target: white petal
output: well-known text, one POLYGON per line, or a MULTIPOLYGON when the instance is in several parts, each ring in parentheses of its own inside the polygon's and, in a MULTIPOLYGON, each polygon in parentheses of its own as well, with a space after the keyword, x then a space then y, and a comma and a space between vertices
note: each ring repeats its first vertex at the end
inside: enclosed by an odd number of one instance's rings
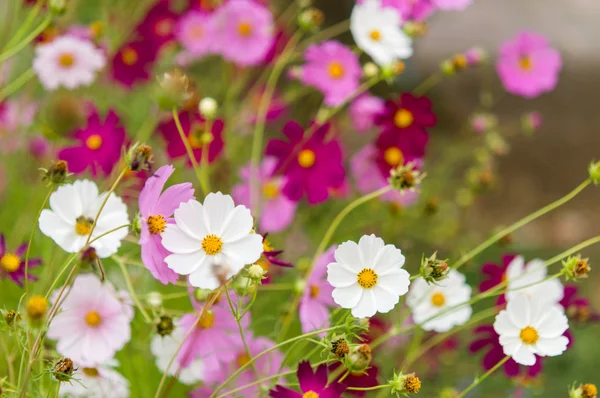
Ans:
POLYGON ((327 267, 327 280, 332 286, 342 288, 347 287, 357 282, 357 274, 352 271, 347 265, 341 263, 337 263, 333 262, 335 263, 330 263, 327 267))
POLYGON ((516 256, 511 262, 508 266, 506 270, 506 276, 509 281, 515 280, 517 278, 524 272, 524 258, 521 256, 516 256))
POLYGON ((400 269, 404 265, 405 261, 405 257, 402 255, 401 250, 392 245, 386 245, 378 252, 377 257, 373 265, 373 269, 380 275, 388 271, 393 270, 400 269))
POLYGON ((351 312, 354 317, 359 318, 370 317, 376 314, 377 308, 375 297, 371 289, 363 289, 362 296, 357 304, 353 307, 351 312))
POLYGON ((212 267, 210 265, 201 267, 194 272, 189 275, 189 282, 192 286, 204 289, 214 289, 218 288, 220 284, 218 280, 212 271, 212 267))
POLYGON ((518 350, 523 343, 520 337, 502 335, 499 337, 499 341, 503 348, 503 352, 507 355, 511 355, 518 350))
POLYGON ((226 221, 224 223, 222 232, 219 235, 225 243, 238 240, 251 232, 254 220, 251 215, 250 210, 243 206, 237 206, 228 216, 226 221))
POLYGON ((165 261, 170 269, 181 275, 188 275, 197 270, 204 263, 207 256, 203 251, 199 250, 199 251, 193 253, 185 254, 172 254, 166 257, 165 261))
POLYGON ((502 336, 506 336, 515 337, 519 335, 521 329, 515 326, 512 322, 506 310, 502 310, 496 317, 493 325, 494 329, 498 335, 502 336))
POLYGON ((379 284, 371 289, 375 297, 376 302, 376 306, 377 312, 386 313, 393 309, 399 301, 399 295, 395 294, 387 289, 382 287, 379 284))
POLYGON ((406 294, 408 292, 410 283, 410 275, 405 269, 399 269, 394 271, 390 271, 383 275, 379 275, 377 285, 380 285, 390 292, 393 292, 399 296, 406 294))
POLYGON ((522 294, 513 298, 508 302, 507 306, 507 310, 512 322, 517 328, 521 329, 531 324, 531 307, 530 302, 527 296, 522 294))
POLYGON ((350 286, 342 288, 335 288, 332 292, 332 296, 335 302, 343 308, 352 308, 356 306, 361 298, 363 293, 363 290, 357 283, 350 286))
POLYGON ((224 195, 220 192, 215 193, 209 193, 206 197, 203 204, 207 227, 209 228, 210 232, 219 236, 223 235, 223 229, 226 220, 229 215, 234 209, 234 202, 230 195, 224 195))
POLYGON ((258 234, 251 233, 236 241, 223 244, 223 254, 229 258, 234 260, 236 265, 240 265, 242 266, 256 262, 260 257, 263 251, 262 236, 258 234))
POLYGON ((60 187, 50 196, 49 203, 52 210, 58 216, 66 223, 74 224, 77 218, 82 215, 82 206, 78 189, 74 184, 69 185, 64 185, 60 187))
POLYGON ((200 241, 211 232, 207 227, 207 221, 205 220, 205 216, 202 204, 201 204, 195 200, 191 200, 187 202, 180 204, 179 208, 174 211, 174 216, 177 226, 182 229, 184 233, 200 241))
POLYGON ((537 341, 536 346, 537 351, 539 356, 557 356, 562 354, 567 348, 569 340, 566 336, 560 336, 556 338, 541 338, 537 341))
MULTIPOLYGON (((513 360, 521 365, 530 366, 535 365, 536 359, 532 349, 528 345, 522 344, 511 354, 513 360)), ((506 355, 509 355, 505 352, 506 355)))
POLYGON ((180 253, 187 254, 195 252, 201 249, 201 241, 198 240, 185 233, 177 224, 168 224, 165 231, 161 235, 163 246, 169 251, 173 253, 180 253))
POLYGON ((366 235, 362 236, 358 243, 359 251, 361 262, 364 266, 364 268, 374 268, 377 255, 379 251, 383 249, 384 245, 384 241, 372 234, 373 235, 366 235))
POLYGON ((565 314, 563 314, 558 308, 554 307, 546 307, 546 311, 545 313, 534 326, 542 338, 555 338, 562 335, 568 328, 568 320, 565 314))
POLYGON ((359 249, 357 243, 352 241, 348 241, 339 245, 335 251, 334 255, 336 262, 346 264, 357 273, 367 267, 362 264, 359 249))

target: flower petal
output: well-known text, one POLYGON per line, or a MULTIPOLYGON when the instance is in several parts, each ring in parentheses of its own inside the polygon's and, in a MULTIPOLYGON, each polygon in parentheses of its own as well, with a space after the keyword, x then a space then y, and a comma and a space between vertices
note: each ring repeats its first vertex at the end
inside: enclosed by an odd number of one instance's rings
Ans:
POLYGON ((352 308, 356 306, 360 300, 363 293, 363 289, 356 283, 355 284, 342 288, 337 288, 333 290, 332 295, 335 302, 343 308, 352 308))
POLYGON ((175 224, 168 224, 165 231, 161 234, 163 246, 169 251, 173 253, 186 254, 193 253, 201 250, 201 242, 188 234, 177 225, 175 224))
POLYGON ((166 257, 165 261, 169 268, 181 275, 188 275, 199 269, 203 264, 204 266, 206 261, 207 256, 203 251, 199 250, 193 253, 183 254, 172 254, 166 257))
POLYGON ((217 234, 218 236, 222 236, 225 223, 229 215, 234 209, 234 203, 231 196, 222 194, 221 192, 207 194, 203 204, 204 210, 204 217, 206 220, 206 224, 210 233, 217 234))
POLYGON ((348 265, 341 263, 334 262, 327 265, 327 281, 333 286, 338 288, 342 288, 347 287, 357 282, 357 274, 353 272, 348 265))
POLYGON ((377 256, 380 250, 382 250, 384 246, 384 241, 374 235, 365 235, 361 237, 358 243, 359 251, 361 262, 365 268, 374 268, 377 256))
POLYGON ((357 273, 361 271, 364 267, 362 262, 361 264, 361 259, 358 244, 352 241, 348 241, 339 245, 334 254, 336 262, 346 264, 357 273))
POLYGON ((362 296, 356 306, 352 308, 352 315, 357 318, 370 317, 376 314, 377 310, 377 305, 376 301, 375 296, 371 289, 363 289, 362 296))
POLYGON ((208 228, 206 216, 204 212, 203 205, 193 199, 187 202, 180 204, 179 208, 174 211, 174 216, 177 226, 186 234, 200 241, 207 235, 210 233, 210 229, 208 228))

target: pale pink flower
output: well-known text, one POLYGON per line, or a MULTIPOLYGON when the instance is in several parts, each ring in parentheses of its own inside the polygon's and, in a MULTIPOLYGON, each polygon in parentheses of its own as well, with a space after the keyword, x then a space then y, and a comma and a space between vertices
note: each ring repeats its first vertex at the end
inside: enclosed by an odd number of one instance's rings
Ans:
POLYGON ((374 116, 379 113, 384 109, 384 100, 378 97, 367 94, 364 94, 355 99, 351 104, 349 108, 349 113, 355 129, 359 132, 364 132, 370 129, 374 124, 374 116))
POLYGON ((175 31, 175 37, 182 45, 187 52, 185 53, 194 58, 199 58, 204 56, 213 52, 217 33, 216 33, 212 14, 204 13, 194 10, 192 10, 182 16, 177 25, 175 31))
POLYGON ((462 10, 472 4, 473 0, 433 0, 433 5, 437 7, 438 9, 443 10, 462 10))
POLYGON ((312 331, 329 327, 329 307, 335 306, 332 296, 333 286, 327 282, 327 265, 335 261, 334 254, 336 246, 333 246, 320 256, 315 263, 313 268, 306 282, 306 286, 300 302, 299 311, 299 316, 303 333, 307 333, 312 331))

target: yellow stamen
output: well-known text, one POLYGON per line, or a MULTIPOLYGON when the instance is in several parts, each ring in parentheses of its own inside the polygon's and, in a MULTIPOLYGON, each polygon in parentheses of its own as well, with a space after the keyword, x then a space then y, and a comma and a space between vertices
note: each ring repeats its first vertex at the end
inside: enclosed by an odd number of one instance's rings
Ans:
POLYGON ((302 398, 319 398, 319 394, 315 392, 312 390, 309 391, 303 394, 302 398))
POLYGON ((358 273, 357 277, 357 281, 360 286, 365 289, 374 287, 377 283, 378 276, 373 269, 365 268, 358 273))
POLYGON ((103 141, 101 136, 97 134, 93 134, 87 138, 85 143, 87 147, 92 150, 96 150, 100 148, 102 145, 103 141))
POLYGON ((121 57, 124 64, 130 66, 136 64, 139 58, 137 51, 130 47, 126 47, 122 52, 121 57))
POLYGON ((309 168, 313 166, 315 162, 316 158, 315 154, 312 150, 308 149, 304 149, 299 153, 298 158, 298 162, 302 168, 309 168))
POLYGON ((75 62, 75 59, 73 55, 69 53, 64 53, 60 55, 59 60, 59 65, 64 68, 66 69, 72 67, 75 62))
POLYGON ((89 235, 91 228, 93 224, 93 220, 89 218, 85 218, 84 216, 81 216, 77 218, 75 226, 75 231, 78 235, 85 236, 89 235))
POLYGON ((399 128, 406 128, 410 126, 413 122, 414 118, 413 114, 409 111, 403 108, 400 108, 396 113, 394 117, 394 121, 395 125, 399 128))
POLYGON ((97 369, 95 368, 83 368, 83 372, 86 376, 91 377, 98 377, 99 375, 99 373, 97 369))
POLYGON ((197 326, 202 329, 206 329, 211 328, 214 324, 215 321, 213 312, 209 310, 208 311, 204 311, 204 312, 201 317, 197 322, 197 326))
POLYGON ((209 255, 215 255, 221 252, 223 244, 222 240, 214 234, 210 234, 205 237, 204 238, 201 245, 203 250, 209 255))
POLYGON ((38 319, 42 317, 46 312, 48 308, 48 301, 44 297, 40 296, 32 296, 29 300, 27 304, 27 313, 30 317, 34 319, 38 319))
POLYGON ((21 261, 20 257, 14 254, 10 253, 5 253, 0 260, 0 267, 6 271, 6 272, 11 273, 16 271, 20 268, 21 261))
POLYGON ((431 302, 434 306, 439 307, 443 306, 444 305, 446 300, 444 294, 440 292, 435 292, 431 297, 431 302))
POLYGON ((319 294, 320 290, 319 286, 315 285, 311 285, 310 288, 310 297, 313 298, 317 298, 319 294))
POLYGON ((384 159, 387 164, 391 166, 396 166, 400 165, 404 163, 404 157, 402 152, 399 148, 395 147, 391 147, 387 149, 386 149, 384 153, 384 159))
POLYGON ((526 55, 519 58, 519 66, 525 71, 529 71, 532 69, 533 65, 533 63, 530 57, 526 55))
POLYGON ((523 343, 526 344, 530 345, 534 344, 538 341, 539 337, 538 333, 536 329, 530 326, 526 326, 528 327, 523 328, 520 333, 520 337, 523 343))
POLYGON ((250 362, 250 358, 247 353, 243 353, 239 355, 238 354, 237 361, 236 359, 239 368, 240 366, 240 368, 250 362))
POLYGON ((329 69, 329 73, 332 78, 337 79, 341 78, 344 74, 344 68, 342 64, 338 62, 332 62, 329 66, 328 71, 329 69))
POLYGON ((155 33, 160 36, 163 37, 168 35, 172 32, 173 26, 173 24, 171 20, 167 19, 163 19, 155 25, 155 33))
POLYGON ((280 191, 277 185, 271 182, 268 182, 263 185, 263 193, 266 199, 273 199, 279 196, 280 192, 280 191))
POLYGON ((85 317, 85 321, 88 325, 92 327, 96 327, 102 323, 102 319, 99 313, 95 311, 91 311, 87 313, 85 317))
POLYGON ((166 227, 167 222, 166 222, 165 218, 161 215, 158 215, 154 216, 149 216, 147 220, 148 228, 151 234, 158 234, 164 232, 166 227))
POLYGON ((372 40, 375 41, 380 41, 381 39, 381 33, 379 30, 375 29, 371 31, 369 35, 372 40))
POLYGON ((238 25, 238 31, 240 35, 244 37, 248 37, 252 32, 252 27, 249 23, 243 22, 238 25))

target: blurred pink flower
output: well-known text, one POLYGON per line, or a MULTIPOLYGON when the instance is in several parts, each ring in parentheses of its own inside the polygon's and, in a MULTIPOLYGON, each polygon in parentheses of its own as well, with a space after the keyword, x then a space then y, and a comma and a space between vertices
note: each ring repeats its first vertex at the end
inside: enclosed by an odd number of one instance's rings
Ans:
MULTIPOLYGON (((10 278, 15 283, 20 286, 23 286, 23 281, 25 278, 25 256, 28 245, 25 243, 19 246, 13 251, 9 251, 7 247, 5 238, 3 234, 0 234, 0 279, 10 278)), ((42 264, 42 260, 38 258, 29 258, 28 263, 28 280, 37 280, 38 278, 31 274, 31 269, 38 267, 42 264)))
POLYGON ((119 118, 114 111, 110 110, 103 122, 95 110, 88 118, 87 125, 83 128, 76 130, 72 137, 78 141, 78 145, 64 148, 58 153, 59 159, 67 161, 69 166, 69 171, 77 174, 82 173, 89 167, 93 175, 98 175, 102 171, 105 175, 109 175, 121 157, 122 148, 125 142, 125 129, 121 127, 119 118))
POLYGON ((297 373, 297 377, 301 393, 280 385, 276 385, 274 389, 269 392, 270 398, 311 398, 315 397, 330 398, 341 398, 346 386, 336 381, 337 382, 328 383, 328 370, 326 364, 322 364, 317 367, 314 372, 308 361, 301 361, 298 366, 297 373))
POLYGON ((434 5, 441 10, 462 10, 472 4, 473 0, 432 0, 434 5))
POLYGON ((384 100, 378 97, 367 94, 364 94, 353 100, 349 108, 349 113, 353 123, 354 128, 359 132, 364 132, 370 129, 374 124, 374 119, 375 115, 383 111, 384 107, 384 100))
POLYGON ((155 60, 157 55, 157 48, 150 42, 146 40, 136 40, 125 44, 117 51, 112 60, 112 78, 127 87, 131 87, 138 82, 145 82, 150 80, 150 72, 152 64, 155 60))
POLYGON ((327 265, 332 262, 335 262, 334 253, 336 246, 333 246, 320 256, 316 261, 312 270, 307 279, 305 289, 300 301, 299 312, 299 316, 303 333, 307 333, 312 331, 329 327, 329 307, 335 306, 332 296, 333 286, 327 282, 327 265))
POLYGON ((300 79, 303 83, 314 87, 324 94, 324 101, 326 105, 334 107, 342 105, 358 88, 362 73, 362 69, 357 55, 353 53, 351 49, 336 41, 327 41, 318 44, 314 44, 308 47, 304 55, 306 63, 302 67, 300 79))
POLYGON ((13 152, 22 146, 24 142, 24 130, 30 127, 36 115, 38 107, 36 103, 30 102, 24 99, 18 99, 14 100, 8 100, 0 104, 0 153, 4 154, 8 154, 13 152))
POLYGON ((181 203, 194 199, 194 190, 191 183, 183 183, 174 185, 162 191, 167 180, 174 171, 174 166, 166 165, 159 168, 151 177, 147 179, 139 197, 139 205, 141 225, 141 232, 139 242, 141 246, 141 257, 144 264, 151 272, 153 276, 163 284, 174 283, 178 280, 179 275, 169 268, 164 260, 170 253, 162 246, 160 234, 165 230, 167 224, 175 222, 172 217, 175 210, 181 203))
MULTIPOLYGON (((382 7, 388 7, 397 9, 400 14, 403 21, 407 21, 422 22, 431 16, 435 12, 436 8, 433 3, 434 0, 382 0, 382 7)), ((357 0, 357 4, 361 4, 368 0, 357 0)))
POLYGON ((554 89, 558 81, 558 75, 562 67, 562 60, 558 51, 550 47, 546 38, 540 35, 531 32, 523 31, 514 38, 502 44, 496 67, 501 80, 507 92, 527 98, 533 98, 554 89))
POLYGON ((257 180, 254 182, 261 187, 258 196, 258 203, 252 203, 251 190, 251 185, 252 178, 250 165, 241 168, 239 173, 242 183, 235 185, 232 189, 232 195, 236 203, 243 205, 260 213, 259 225, 259 229, 264 232, 279 232, 285 229, 293 220, 296 209, 296 203, 292 201, 282 194, 282 188, 286 183, 288 179, 284 176, 276 176, 272 174, 276 171, 277 159, 273 157, 265 157, 261 163, 257 172, 257 180))
POLYGON ((32 138, 29 142, 28 148, 30 153, 33 157, 37 159, 41 159, 48 155, 50 148, 50 144, 47 139, 43 136, 39 135, 32 138))
POLYGON ((175 31, 175 36, 189 55, 194 58, 198 58, 211 53, 214 51, 214 45, 216 38, 214 19, 212 15, 201 11, 192 10, 183 15, 178 22, 175 31))
POLYGON ((174 40, 174 31, 177 15, 171 9, 169 0, 158 0, 154 6, 148 11, 143 20, 136 28, 138 35, 151 46, 159 48, 168 43, 174 40))

